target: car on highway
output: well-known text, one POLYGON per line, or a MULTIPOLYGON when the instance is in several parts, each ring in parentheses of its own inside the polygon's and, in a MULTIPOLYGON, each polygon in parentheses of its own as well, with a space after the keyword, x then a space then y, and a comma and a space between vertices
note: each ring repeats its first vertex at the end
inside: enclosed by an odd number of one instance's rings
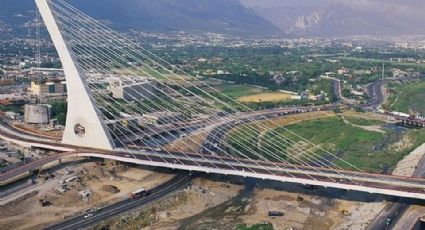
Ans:
POLYGON ((86 219, 91 217, 95 214, 91 213, 87 213, 89 214, 84 215, 84 219, 86 219))

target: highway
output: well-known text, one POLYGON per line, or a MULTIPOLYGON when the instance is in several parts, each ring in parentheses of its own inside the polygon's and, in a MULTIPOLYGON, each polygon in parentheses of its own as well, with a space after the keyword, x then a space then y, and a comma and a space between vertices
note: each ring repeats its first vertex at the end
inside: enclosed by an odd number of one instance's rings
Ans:
POLYGON ((202 172, 241 176, 264 179, 331 187, 343 189, 353 190, 391 195, 408 196, 406 197, 425 199, 425 180, 423 179, 374 174, 348 171, 336 171, 327 169, 302 166, 297 166, 259 161, 254 163, 247 160, 240 159, 240 162, 230 159, 221 158, 210 156, 206 159, 198 155, 193 154, 188 156, 178 153, 171 155, 163 153, 153 152, 145 152, 142 156, 141 154, 133 155, 126 152, 105 151, 103 152, 92 152, 66 153, 60 157, 91 157, 108 159, 137 164, 202 172), (291 173, 293 177, 287 175, 291 173), (176 160, 180 161, 177 164, 176 160))
POLYGON ((66 153, 62 153, 42 158, 20 166, 1 173, 0 176, 0 186, 4 185, 7 181, 11 179, 19 176, 28 172, 31 172, 39 169, 43 166, 47 164, 52 162, 57 161, 62 157, 74 154, 73 152, 68 152, 66 153))
POLYGON ((180 131, 189 130, 194 131, 201 128, 205 127, 208 123, 209 122, 215 122, 210 120, 208 122, 201 120, 203 121, 198 121, 190 122, 186 124, 175 124, 163 125, 152 127, 147 127, 145 131, 134 134, 119 135, 116 139, 121 140, 116 142, 120 143, 132 143, 141 139, 153 137, 164 134, 169 134, 173 132, 180 131))
MULTIPOLYGON (((413 198, 425 199, 425 181, 424 179, 375 174, 340 170, 334 170, 316 167, 300 166, 286 164, 273 162, 256 161, 245 159, 237 159, 207 155, 173 152, 169 153, 161 151, 131 151, 124 149, 118 149, 114 151, 106 151, 94 149, 76 147, 62 144, 30 140, 20 137, 1 129, 0 132, 0 138, 15 141, 28 146, 42 146, 43 148, 60 149, 74 149, 72 150, 50 158, 51 162, 59 158, 80 157, 90 157, 107 159, 149 166, 178 169, 192 171, 222 174, 273 180, 278 181, 314 185, 382 194, 413 198)), ((5 172, 6 179, 13 173, 5 172)), ((40 163, 32 163, 36 165, 40 163)))
MULTIPOLYGON (((62 157, 72 155, 77 150, 81 148, 57 143, 55 140, 44 139, 44 141, 40 141, 40 136, 34 135, 21 135, 18 130, 3 121, 0 121, 0 131, 5 137, 9 137, 10 140, 22 140, 26 143, 39 143, 35 147, 46 147, 52 146, 54 141, 54 146, 64 146, 66 151, 63 153, 36 160, 23 166, 0 173, 0 185, 8 180, 12 178, 28 172, 37 170, 44 165, 58 160, 62 157)), ((252 115, 252 113, 239 114, 238 116, 245 115, 245 118, 239 120, 235 119, 229 119, 225 117, 215 118, 216 122, 221 121, 221 124, 211 131, 203 145, 202 153, 207 153, 216 152, 217 148, 213 147, 213 143, 220 143, 225 133, 230 129, 236 125, 248 122, 250 119, 261 120, 265 118, 310 111, 317 111, 334 108, 330 105, 326 107, 321 106, 317 107, 287 108, 280 108, 259 112, 258 114, 252 115)), ((201 126, 201 123, 205 125, 205 122, 195 121, 188 125, 179 124, 176 127, 188 129, 201 126)), ((91 149, 85 148, 80 151, 91 151, 96 152, 96 149, 91 149)), ((170 132, 170 125, 166 127, 167 131, 162 132, 170 132)), ((152 150, 152 148, 145 147, 146 150, 152 150)), ((63 151, 62 147, 58 149, 63 151)))
POLYGON ((368 103, 361 106, 364 108, 373 109, 371 110, 376 111, 383 102, 384 104, 385 98, 385 96, 383 92, 383 86, 389 82, 389 80, 379 80, 369 85, 367 89, 370 99, 368 103))
POLYGON ((208 154, 212 152, 218 154, 220 154, 225 148, 221 146, 224 137, 226 133, 236 126, 246 124, 252 122, 264 120, 287 115, 301 113, 319 111, 325 111, 334 109, 337 105, 325 105, 323 106, 304 107, 290 108, 280 108, 261 111, 254 113, 247 113, 243 114, 244 116, 239 115, 237 118, 228 118, 225 120, 216 123, 219 124, 211 130, 203 143, 201 150, 201 153, 208 154))
POLYGON ((102 208, 99 210, 86 213, 76 216, 57 224, 47 227, 46 230, 63 230, 84 229, 90 227, 103 221, 114 217, 122 215, 129 212, 143 207, 161 199, 172 193, 184 188, 188 186, 192 179, 192 176, 188 175, 188 173, 181 173, 169 181, 154 188, 150 190, 150 195, 133 199, 127 199, 110 205, 102 208), (89 213, 93 214, 93 216, 84 218, 89 213))
POLYGON ((341 80, 336 78, 328 77, 326 78, 332 80, 333 84, 332 85, 335 97, 337 98, 336 104, 345 104, 350 105, 357 104, 357 101, 350 99, 348 99, 343 96, 341 84, 341 80))
MULTIPOLYGON (((369 230, 375 230, 390 229, 396 225, 397 223, 410 207, 411 200, 403 198, 398 198, 393 202, 388 205, 387 206, 384 211, 380 213, 368 227, 369 230), (387 220, 391 220, 388 225, 387 220)), ((425 157, 423 157, 419 163, 413 175, 413 176, 421 178, 425 177, 425 157)))

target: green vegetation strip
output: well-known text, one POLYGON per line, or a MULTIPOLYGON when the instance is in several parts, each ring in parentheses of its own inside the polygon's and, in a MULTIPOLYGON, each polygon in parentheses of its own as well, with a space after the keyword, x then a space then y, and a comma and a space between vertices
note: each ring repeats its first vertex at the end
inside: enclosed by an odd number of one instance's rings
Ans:
POLYGON ((391 87, 389 100, 386 104, 385 108, 393 111, 406 112, 404 113, 418 112, 425 116, 425 81, 421 81, 419 82, 415 82, 408 84, 394 84, 390 85, 391 87))
MULTIPOLYGON (((344 123, 343 119, 339 117, 333 118, 326 118, 304 122, 287 126, 288 129, 297 134, 314 143, 320 144, 322 148, 333 153, 339 157, 365 171, 381 173, 389 173, 401 159, 420 145, 425 142, 425 130, 405 130, 398 133, 392 129, 385 129, 385 134, 367 130, 344 123)), ((305 143, 299 138, 294 136, 286 130, 282 128, 277 128, 273 130, 279 134, 269 132, 260 136, 259 128, 255 126, 248 130, 246 125, 237 128, 231 131, 226 141, 232 146, 251 157, 257 157, 250 152, 256 152, 271 160, 277 160, 266 153, 272 152, 289 161, 295 163, 297 163, 285 154, 289 153, 293 156, 300 157, 300 151, 296 148, 289 148, 282 138, 288 138, 302 146, 310 148, 314 146, 305 143), (246 145, 248 149, 242 147, 246 145)), ((353 123, 363 125, 375 125, 381 122, 355 118, 353 123)), ((327 158, 336 164, 346 169, 353 169, 346 164, 335 158, 327 158)), ((311 150, 320 155, 330 157, 325 152, 317 148, 311 150)), ((305 155, 301 158, 310 162, 314 162, 314 159, 305 157, 305 155)))
POLYGON ((344 118, 353 124, 361 126, 372 126, 383 125, 386 123, 383 121, 377 120, 365 119, 356 117, 352 117, 348 116, 344 118))
POLYGON ((240 225, 239 225, 237 229, 240 230, 272 230, 274 229, 272 224, 268 223, 264 223, 266 224, 256 224, 252 226, 248 227, 246 224, 240 225))

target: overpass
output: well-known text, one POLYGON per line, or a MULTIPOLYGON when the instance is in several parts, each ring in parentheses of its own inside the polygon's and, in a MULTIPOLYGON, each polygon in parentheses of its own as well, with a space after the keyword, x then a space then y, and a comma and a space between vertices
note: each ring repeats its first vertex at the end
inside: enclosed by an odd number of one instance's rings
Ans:
POLYGON ((320 168, 313 169, 304 167, 296 168, 290 165, 280 164, 276 166, 266 162, 257 162, 260 164, 255 164, 245 161, 242 163, 229 159, 224 162, 220 159, 212 157, 207 161, 196 155, 190 154, 190 158, 178 153, 171 157, 167 154, 155 152, 146 152, 142 155, 131 155, 127 152, 117 152, 119 151, 107 152, 103 151, 93 152, 68 152, 53 156, 33 162, 18 169, 7 172, 0 175, 0 181, 4 181, 11 177, 16 176, 22 173, 39 169, 44 165, 61 159, 85 157, 114 160, 116 161, 148 166, 177 169, 198 172, 229 175, 292 183, 325 187, 365 192, 375 194, 382 194, 392 196, 420 199, 425 200, 425 179, 376 174, 364 173, 349 171, 338 171, 337 173, 320 168), (184 165, 175 163, 176 159, 185 163, 184 165), (211 167, 211 162, 215 163, 220 168, 211 167), (287 173, 291 173, 295 177, 289 177, 287 173), (198 164, 193 163, 194 158, 198 164))
POLYGON ((244 159, 236 159, 213 156, 204 157, 200 154, 186 153, 185 154, 176 152, 171 155, 163 151, 145 151, 142 153, 138 151, 129 151, 125 149, 119 149, 112 151, 84 148, 51 142, 44 142, 25 139, 9 134, 1 129, 0 138, 17 143, 23 143, 27 146, 40 147, 55 150, 69 150, 66 152, 40 159, 18 168, 0 174, 0 183, 10 178, 29 171, 33 171, 40 168, 44 165, 61 159, 74 158, 92 158, 107 159, 141 165, 184 170, 198 172, 221 174, 271 180, 282 182, 294 183, 365 192, 370 193, 419 199, 425 199, 425 179, 387 175, 341 170, 336 171, 318 167, 296 166, 288 164, 279 163, 279 164, 262 161, 252 161, 244 159))
MULTIPOLYGON (((15 132, 1 131, 0 136, 9 141, 25 146, 52 149, 65 152, 58 158, 75 157, 94 157, 144 165, 218 174, 230 175, 352 190, 421 199, 425 199, 425 180, 418 178, 399 177, 366 173, 351 163, 294 133, 272 119, 280 112, 272 113, 255 111, 213 87, 169 63, 133 41, 119 34, 93 19, 63 0, 36 0, 37 6, 49 32, 63 65, 68 89, 68 114, 62 143, 49 142, 41 139, 33 139, 15 132), (260 153, 250 146, 246 137, 257 130, 249 125, 241 133, 241 141, 237 141, 243 150, 234 147, 225 142, 213 149, 194 137, 188 137, 189 141, 204 146, 203 150, 195 149, 183 152, 164 150, 154 151, 137 146, 147 145, 149 136, 174 131, 169 135, 177 136, 182 133, 181 127, 172 126, 148 130, 132 122, 125 123, 117 122, 112 126, 108 121, 123 121, 123 114, 136 118, 150 112, 168 112, 181 113, 176 124, 183 124, 195 117, 208 117, 189 129, 195 129, 218 124, 225 132, 239 124, 254 123, 256 127, 269 132, 280 145, 270 140, 263 141, 271 147, 260 153), (142 90, 132 87, 127 87, 129 99, 112 97, 109 91, 108 79, 120 79, 123 83, 136 81, 142 74, 153 79, 150 85, 154 90, 142 90), (285 130, 287 134, 276 133, 275 127, 285 130), (220 118, 225 113, 225 122, 220 118), (258 121, 266 121, 269 125, 258 121), (343 170, 347 168, 353 171, 343 170)), ((222 131, 212 131, 206 140, 222 140, 222 131)), ((191 149, 190 142, 181 144, 191 149)))
POLYGON ((423 119, 418 118, 413 116, 409 117, 397 116, 395 116, 396 121, 403 125, 417 127, 421 128, 425 128, 425 120, 423 119))

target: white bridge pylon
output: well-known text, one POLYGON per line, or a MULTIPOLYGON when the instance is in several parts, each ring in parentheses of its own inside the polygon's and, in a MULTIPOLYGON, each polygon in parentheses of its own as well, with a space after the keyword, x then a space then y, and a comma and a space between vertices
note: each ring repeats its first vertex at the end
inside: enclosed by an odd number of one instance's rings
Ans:
MULTIPOLYGON (((202 81, 194 83, 186 78, 189 74, 149 51, 130 39, 118 34, 72 6, 65 0, 35 0, 41 15, 62 61, 68 87, 68 114, 63 143, 75 146, 75 151, 83 151, 87 147, 113 151, 98 151, 92 154, 76 154, 81 157, 96 157, 144 165, 248 177, 322 186, 425 199, 425 180, 416 178, 395 177, 364 173, 358 166, 294 133, 273 119, 283 111, 255 111, 202 81), (154 80, 149 84, 152 89, 141 92, 135 87, 129 87, 129 98, 114 98, 108 89, 111 78, 128 74, 136 78, 142 74, 154 80), (141 125, 137 122, 120 122, 130 118, 139 118, 143 113, 174 112, 182 115, 176 116, 176 123, 172 127, 177 133, 167 131, 171 138, 165 138, 161 135, 166 126, 141 125), (245 125, 239 131, 240 135, 229 143, 225 140, 227 132, 238 125, 245 125), (200 141, 184 132, 209 131, 209 127, 213 127, 205 140, 200 141), (261 145, 266 147, 259 149, 256 141, 249 137, 262 132, 273 138, 261 138, 261 145), (173 140, 181 139, 184 134, 187 140, 175 142, 173 140), (158 140, 148 136, 157 134, 158 140), (282 129, 285 133, 278 132, 275 127, 282 129), (161 146, 152 150, 148 146, 161 146), (172 149, 162 147, 167 143, 172 149), (273 126, 267 125, 261 121, 266 121, 273 126), (178 128, 185 127, 185 131, 178 128)), ((52 149, 73 147, 54 143, 52 149)), ((41 144, 30 142, 30 146, 41 144)), ((125 75, 117 78, 127 79, 125 75)), ((42 143, 44 149, 48 144, 42 143)))
POLYGON ((92 95, 78 66, 74 63, 74 59, 70 51, 67 46, 47 0, 35 0, 38 9, 53 42, 62 63, 66 79, 68 96, 68 107, 66 125, 62 141, 64 144, 101 149, 110 150, 114 148, 113 140, 103 120, 100 119, 99 112, 94 102, 92 95))

